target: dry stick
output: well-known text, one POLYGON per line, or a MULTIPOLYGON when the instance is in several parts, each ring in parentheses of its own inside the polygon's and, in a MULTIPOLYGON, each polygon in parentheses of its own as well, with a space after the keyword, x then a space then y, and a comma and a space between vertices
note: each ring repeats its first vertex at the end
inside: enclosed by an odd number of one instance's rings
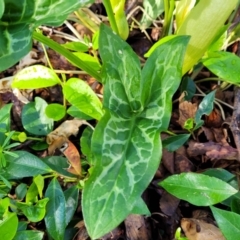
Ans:
POLYGON ((234 139, 238 152, 238 160, 240 161, 240 126, 240 88, 236 86, 235 91, 234 105, 232 119, 230 124, 230 128, 232 132, 234 139))

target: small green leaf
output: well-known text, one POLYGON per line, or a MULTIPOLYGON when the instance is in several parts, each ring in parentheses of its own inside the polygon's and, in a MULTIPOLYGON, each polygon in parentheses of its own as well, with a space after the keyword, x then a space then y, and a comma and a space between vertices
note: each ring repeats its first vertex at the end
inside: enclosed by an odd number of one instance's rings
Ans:
POLYGON ((45 113, 48 118, 52 118, 54 121, 58 121, 62 119, 65 115, 66 114, 66 110, 64 106, 60 104, 55 103, 51 103, 53 104, 50 104, 46 107, 45 112, 45 113))
POLYGON ((88 54, 80 52, 77 52, 73 54, 76 56, 86 63, 86 64, 91 65, 91 66, 94 70, 99 71, 101 68, 101 66, 97 58, 94 57, 88 54))
POLYGON ((153 0, 143 0, 144 13, 140 22, 140 25, 141 29, 145 29, 150 26, 153 21, 154 20, 164 12, 164 1, 162 0, 157 0, 159 1, 153 0))
POLYGON ((46 101, 41 98, 37 97, 36 96, 35 101, 36 102, 31 102, 25 105, 24 106, 22 112, 22 121, 24 129, 30 133, 40 136, 45 136, 52 131, 53 127, 53 119, 47 117, 45 113, 45 108, 46 110, 47 105, 46 101))
POLYGON ((214 177, 210 177, 202 174, 192 173, 181 173, 183 174, 175 175, 171 176, 159 183, 160 187, 161 186, 173 195, 179 198, 187 201, 195 205, 200 206, 207 206, 215 204, 220 202, 235 194, 238 191, 228 184, 221 180, 214 177))
POLYGON ((12 85, 13 88, 26 89, 34 89, 48 87, 53 86, 57 84, 61 84, 61 82, 56 73, 51 69, 41 65, 36 65, 32 66, 26 67, 20 71, 15 75, 13 80, 12 85))
POLYGON ((239 225, 240 219, 240 215, 235 213, 219 209, 212 206, 211 205, 211 209, 215 219, 216 220, 219 227, 226 239, 231 240, 235 239, 239 239, 240 233, 240 229, 239 225))
POLYGON ((21 202, 16 202, 16 204, 17 208, 21 210, 26 217, 27 217, 29 221, 33 222, 37 222, 41 221, 44 217, 46 213, 46 206, 49 200, 47 197, 43 199, 38 201, 35 205, 33 205, 21 202))
POLYGON ((72 218, 75 212, 78 205, 78 192, 79 192, 77 187, 76 186, 72 186, 74 187, 71 187, 65 191, 64 192, 65 199, 66 203, 66 226, 68 225, 72 218))
POLYGON ((25 230, 23 231, 18 231, 14 237, 14 239, 12 240, 27 240, 25 239, 31 240, 29 239, 34 240, 42 240, 44 235, 44 232, 39 231, 35 230, 25 230))
POLYGON ((36 185, 33 181, 29 188, 26 195, 26 201, 27 205, 29 203, 33 203, 37 202, 38 198, 37 199, 38 194, 38 190, 36 185))
POLYGON ((225 182, 229 182, 230 181, 237 176, 235 176, 235 175, 224 169, 220 168, 213 168, 211 169, 207 169, 207 170, 203 172, 203 174, 213 177, 220 179, 225 182))
POLYGON ((91 148, 91 142, 93 131, 90 127, 86 127, 88 128, 85 128, 80 139, 80 144, 82 153, 87 157, 87 161, 92 165, 93 164, 92 159, 93 158, 91 148))
POLYGON ((179 147, 183 146, 185 142, 189 139, 190 135, 191 134, 178 134, 180 135, 172 136, 168 137, 168 138, 163 140, 162 142, 164 149, 165 147, 168 151, 172 152, 176 151, 179 147))
POLYGON ((0 220, 2 220, 8 213, 8 209, 10 205, 10 200, 7 196, 7 198, 0 199, 0 220))
POLYGON ((31 145, 30 146, 33 150, 38 151, 46 150, 49 146, 46 142, 37 142, 35 143, 34 143, 31 145))
POLYGON ((240 192, 238 192, 238 193, 232 196, 231 203, 231 211, 236 213, 239 214, 240 214, 240 192))
POLYGON ((0 132, 0 144, 1 146, 4 142, 6 138, 6 137, 5 133, 10 131, 10 121, 11 117, 10 113, 12 106, 12 104, 7 104, 1 108, 0 111, 0 129, 3 129, 3 132, 0 132))
POLYGON ((68 108, 67 113, 71 116, 75 118, 77 118, 85 120, 92 120, 93 118, 87 115, 81 111, 76 107, 74 106, 70 106, 72 107, 68 108))
POLYGON ((201 125, 202 123, 203 125, 203 120, 201 120, 202 116, 204 115, 208 115, 212 112, 214 104, 215 92, 217 91, 213 91, 211 92, 205 96, 204 97, 200 104, 199 104, 197 112, 196 111, 195 119, 194 119, 196 124, 195 129, 201 125))
POLYGON ((25 183, 21 183, 16 187, 15 192, 16 195, 18 200, 22 200, 25 196, 27 192, 27 185, 25 183))
POLYGON ((22 221, 18 222, 18 227, 17 231, 23 231, 27 229, 28 223, 27 221, 22 221))
POLYGON ((38 193, 41 199, 42 197, 42 193, 44 186, 44 178, 40 175, 36 175, 38 176, 35 176, 33 180, 36 185, 38 192, 38 193))
POLYGON ((18 219, 16 213, 11 213, 9 212, 4 218, 0 220, 0 227, 1 239, 8 240, 12 240, 15 235, 17 231, 18 223, 18 219))
POLYGON ((194 119, 192 118, 187 119, 184 123, 184 124, 183 128, 189 131, 191 131, 193 129, 194 123, 194 119))
POLYGON ((192 99, 192 98, 196 92, 196 86, 193 80, 189 77, 184 77, 181 84, 180 90, 181 92, 185 92, 186 93, 184 99, 184 100, 188 101, 192 99))
POLYGON ((234 54, 233 53, 225 52, 212 52, 208 54, 208 58, 202 61, 205 67, 207 67, 209 70, 220 78, 229 83, 233 84, 240 85, 240 77, 238 69, 240 69, 240 58, 234 54))
POLYGON ((66 203, 64 195, 60 185, 57 179, 55 177, 50 183, 46 191, 45 196, 49 198, 49 202, 48 202, 46 211, 46 215, 44 219, 47 230, 47 231, 51 236, 55 240, 63 240, 66 224, 66 211, 65 209, 66 203))
POLYGON ((78 42, 67 42, 69 43, 62 44, 62 46, 70 50, 72 50, 78 52, 84 52, 88 51, 89 48, 87 44, 86 46, 86 43, 78 42))
POLYGON ((51 170, 44 162, 34 155, 28 152, 24 151, 15 151, 15 153, 19 156, 16 158, 8 155, 6 156, 7 162, 7 167, 4 169, 0 171, 0 174, 4 176, 5 178, 10 179, 16 179, 26 177, 34 176, 40 174, 45 174, 51 172, 51 170))
POLYGON ((50 156, 52 157, 47 157, 42 160, 54 171, 60 174, 61 175, 72 178, 76 178, 76 175, 74 175, 67 171, 67 169, 69 166, 69 164, 66 158, 65 157, 57 156, 50 156))
POLYGON ((77 78, 72 78, 67 81, 67 82, 63 87, 63 92, 66 99, 74 106, 84 113, 98 120, 102 117, 103 113, 102 106, 102 104, 96 95, 87 83, 84 82, 84 81, 77 78))

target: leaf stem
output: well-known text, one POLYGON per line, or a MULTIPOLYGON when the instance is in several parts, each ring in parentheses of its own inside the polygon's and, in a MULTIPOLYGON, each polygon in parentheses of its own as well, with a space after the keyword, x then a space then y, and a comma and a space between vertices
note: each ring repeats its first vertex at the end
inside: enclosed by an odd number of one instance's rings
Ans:
POLYGON ((67 59, 81 69, 85 71, 90 75, 97 79, 97 80, 101 82, 101 75, 88 64, 83 61, 76 56, 68 50, 63 47, 59 44, 48 38, 42 34, 39 33, 35 31, 33 33, 33 39, 34 39, 48 46, 58 53, 65 57, 67 59))

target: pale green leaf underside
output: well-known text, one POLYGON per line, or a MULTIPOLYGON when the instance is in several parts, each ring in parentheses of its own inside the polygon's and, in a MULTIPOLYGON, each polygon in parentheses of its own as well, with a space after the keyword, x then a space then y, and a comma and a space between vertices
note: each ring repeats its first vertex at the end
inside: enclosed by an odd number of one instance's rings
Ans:
POLYGON ((165 188, 168 192, 177 197, 198 206, 207 206, 215 204, 220 202, 226 199, 231 196, 237 192, 232 186, 217 178, 208 176, 202 174, 190 173, 181 173, 183 174, 175 175, 169 177, 160 183, 161 186, 165 188))
POLYGON ((0 20, 4 12, 5 5, 4 0, 0 0, 0 20))
POLYGON ((140 65, 136 55, 127 44, 114 34, 106 26, 101 25, 99 48, 103 64, 104 100, 105 114, 98 124, 94 132, 92 140, 92 150, 94 157, 94 165, 92 174, 87 182, 83 191, 83 210, 86 227, 90 235, 93 239, 98 238, 110 231, 122 221, 131 213, 137 211, 137 205, 135 201, 139 199, 142 193, 151 180, 159 164, 161 153, 161 146, 159 132, 168 125, 171 111, 170 101, 180 82, 181 76, 181 65, 188 38, 182 37, 167 43, 178 53, 177 55, 165 44, 160 47, 151 56, 146 63, 141 76, 140 65))

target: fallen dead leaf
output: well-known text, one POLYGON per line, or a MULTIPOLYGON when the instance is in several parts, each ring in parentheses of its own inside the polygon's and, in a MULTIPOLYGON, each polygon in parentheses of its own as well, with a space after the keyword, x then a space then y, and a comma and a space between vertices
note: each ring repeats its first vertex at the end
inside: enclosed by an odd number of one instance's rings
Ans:
POLYGON ((219 143, 210 142, 204 143, 200 143, 193 141, 189 141, 189 146, 187 150, 189 156, 192 157, 200 155, 206 154, 207 157, 212 160, 218 160, 222 159, 229 160, 237 160, 238 158, 238 154, 237 149, 234 148, 229 145, 227 146, 225 146, 219 143))
POLYGON ((179 101, 179 117, 178 122, 181 126, 183 128, 185 123, 187 119, 192 118, 194 118, 197 110, 197 105, 196 103, 192 103, 188 101, 184 101, 183 99, 185 94, 184 93, 180 96, 179 101))
POLYGON ((181 221, 181 226, 188 240, 225 240, 225 238, 221 232, 217 227, 202 220, 200 220, 193 218, 183 218, 181 221))
POLYGON ((221 113, 218 109, 214 108, 212 112, 208 115, 205 116, 205 125, 208 127, 212 127, 217 128, 221 127, 222 123, 223 123, 223 119, 222 118, 221 113))

